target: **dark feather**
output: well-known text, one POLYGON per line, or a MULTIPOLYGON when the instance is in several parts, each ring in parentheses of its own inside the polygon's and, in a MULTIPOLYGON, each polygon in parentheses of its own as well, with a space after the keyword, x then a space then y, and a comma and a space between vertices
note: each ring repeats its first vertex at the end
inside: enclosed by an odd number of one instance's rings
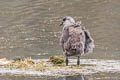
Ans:
POLYGON ((94 45, 94 41, 91 36, 88 30, 84 29, 85 37, 85 47, 84 51, 85 53, 89 53, 93 52, 93 48, 96 47, 94 45))
POLYGON ((83 27, 80 25, 75 24, 77 25, 71 25, 73 26, 66 27, 63 29, 63 33, 61 39, 61 44, 64 52, 66 49, 67 53, 66 55, 68 56, 72 56, 83 55, 85 53, 89 53, 93 51, 94 45, 94 41, 90 35, 89 31, 88 31, 83 27))

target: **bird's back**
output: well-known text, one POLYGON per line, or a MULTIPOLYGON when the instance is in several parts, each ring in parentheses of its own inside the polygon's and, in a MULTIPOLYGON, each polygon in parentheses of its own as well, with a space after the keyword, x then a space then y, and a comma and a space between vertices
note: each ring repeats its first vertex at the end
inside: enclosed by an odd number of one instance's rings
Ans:
POLYGON ((69 27, 69 39, 70 37, 71 41, 75 41, 73 43, 79 42, 83 41, 84 37, 84 32, 81 27, 69 27))
POLYGON ((83 32, 82 27, 78 26, 80 27, 76 27, 70 26, 72 27, 68 27, 68 32, 69 36, 67 41, 64 45, 65 50, 69 53, 66 55, 71 56, 75 56, 79 55, 84 54, 84 49, 85 37, 84 30, 83 32))

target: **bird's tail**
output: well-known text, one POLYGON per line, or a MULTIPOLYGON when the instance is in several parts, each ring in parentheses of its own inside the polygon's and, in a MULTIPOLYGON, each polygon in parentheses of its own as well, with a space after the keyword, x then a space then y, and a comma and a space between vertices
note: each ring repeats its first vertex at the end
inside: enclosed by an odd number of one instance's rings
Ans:
POLYGON ((87 53, 92 53, 93 52, 93 48, 95 48, 94 41, 90 35, 90 34, 86 29, 84 32, 86 37, 85 40, 85 47, 84 52, 87 53))

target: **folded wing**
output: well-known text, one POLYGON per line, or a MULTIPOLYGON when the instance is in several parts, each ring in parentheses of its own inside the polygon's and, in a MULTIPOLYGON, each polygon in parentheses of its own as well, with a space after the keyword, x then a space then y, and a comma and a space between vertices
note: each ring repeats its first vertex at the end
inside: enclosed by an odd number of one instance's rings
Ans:
POLYGON ((91 36, 89 32, 89 31, 84 28, 83 31, 84 29, 85 37, 85 46, 84 53, 92 53, 93 52, 93 48, 95 48, 94 41, 91 36))

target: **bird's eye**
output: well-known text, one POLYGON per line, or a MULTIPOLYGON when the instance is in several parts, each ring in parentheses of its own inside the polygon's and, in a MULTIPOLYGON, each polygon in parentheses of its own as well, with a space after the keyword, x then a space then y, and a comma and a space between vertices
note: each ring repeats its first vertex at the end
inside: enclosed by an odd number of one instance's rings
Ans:
POLYGON ((66 18, 64 18, 63 21, 66 21, 66 18))

